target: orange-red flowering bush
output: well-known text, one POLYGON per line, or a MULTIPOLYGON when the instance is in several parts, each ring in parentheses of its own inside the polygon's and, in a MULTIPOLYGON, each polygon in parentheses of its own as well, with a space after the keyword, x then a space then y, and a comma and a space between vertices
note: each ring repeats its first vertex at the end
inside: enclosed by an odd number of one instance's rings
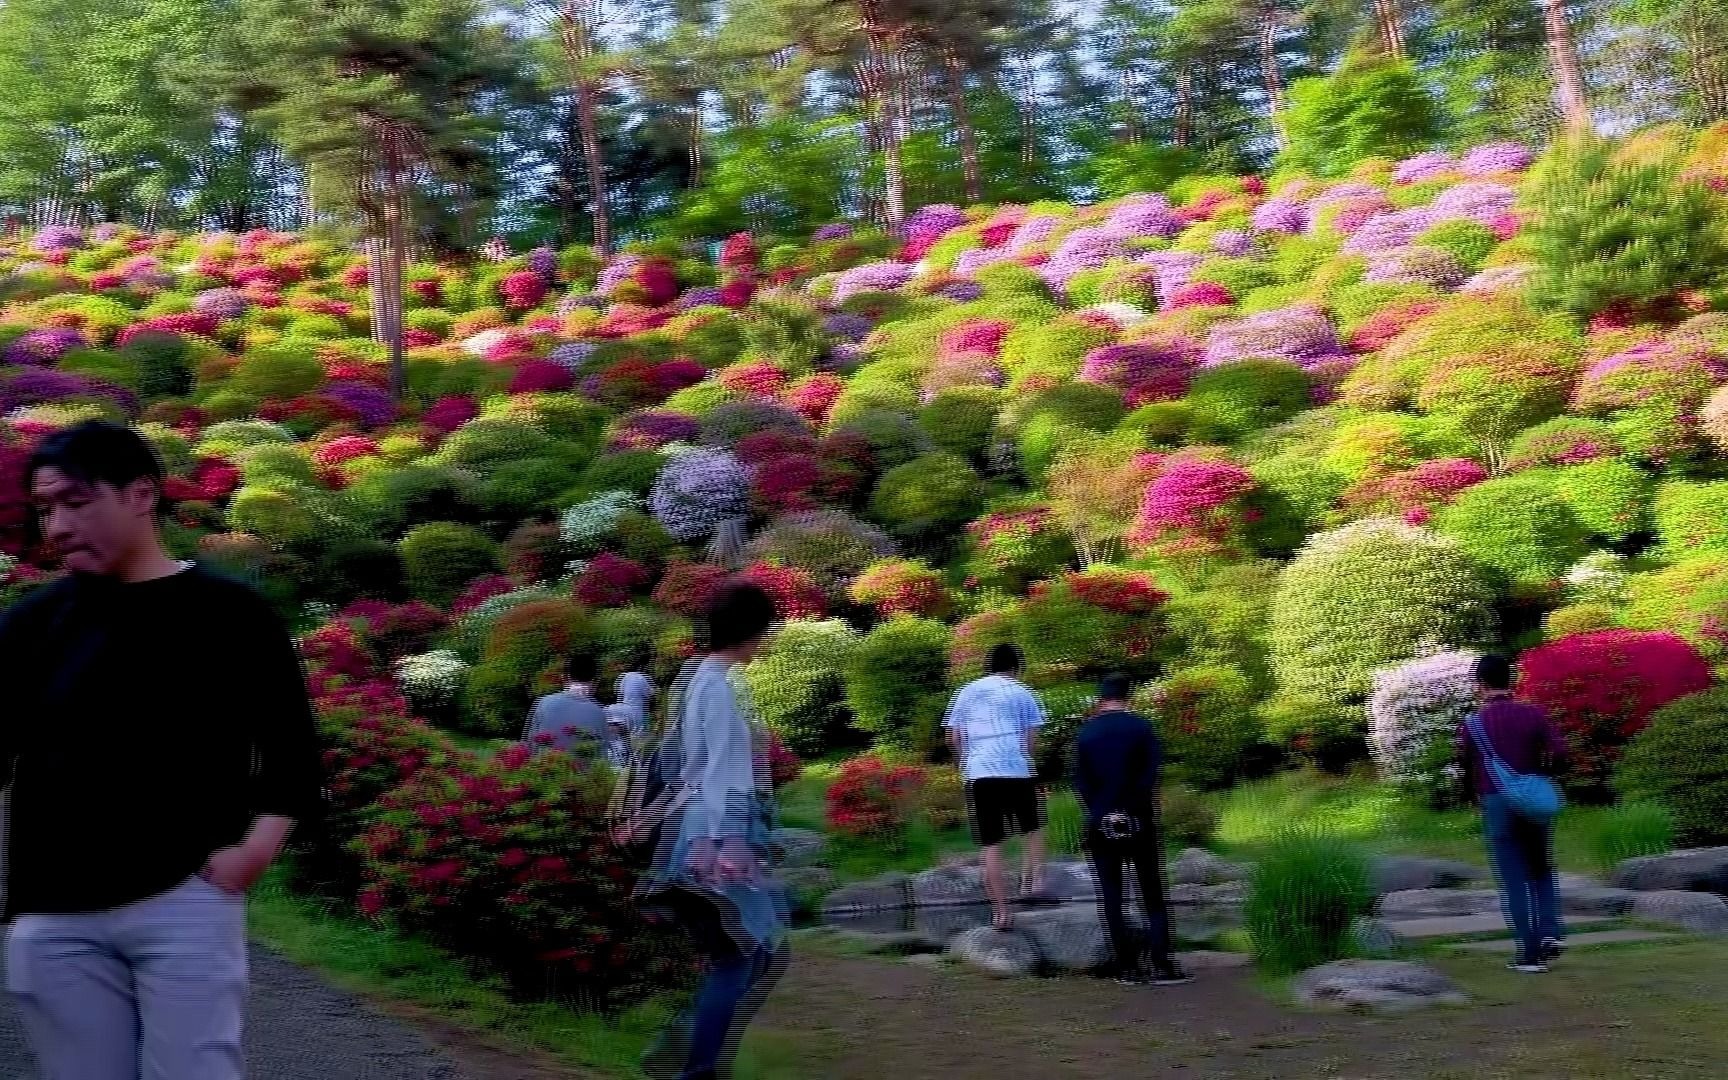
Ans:
POLYGON ((893 836, 904 831, 918 808, 918 796, 925 782, 925 770, 916 766, 905 765, 891 766, 873 755, 848 761, 827 793, 826 822, 832 830, 848 837, 880 839, 893 836))

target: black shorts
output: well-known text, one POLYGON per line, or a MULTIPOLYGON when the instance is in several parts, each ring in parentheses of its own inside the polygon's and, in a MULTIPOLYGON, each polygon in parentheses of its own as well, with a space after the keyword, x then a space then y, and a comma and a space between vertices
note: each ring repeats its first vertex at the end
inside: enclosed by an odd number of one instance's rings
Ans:
POLYGON ((983 848, 1001 843, 1010 832, 1025 834, 1037 831, 1043 825, 1041 800, 1035 779, 990 777, 966 783, 966 791, 975 842, 983 848))

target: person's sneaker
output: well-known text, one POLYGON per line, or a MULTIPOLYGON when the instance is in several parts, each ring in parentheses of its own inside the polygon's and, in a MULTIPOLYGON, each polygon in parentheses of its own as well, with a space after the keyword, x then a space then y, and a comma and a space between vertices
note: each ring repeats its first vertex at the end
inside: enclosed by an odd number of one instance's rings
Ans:
POLYGON ((1563 940, 1552 937, 1545 937, 1541 943, 1541 952, 1542 958, 1545 962, 1557 959, 1563 954, 1567 946, 1563 940))
POLYGON ((1186 984, 1193 981, 1193 976, 1181 968, 1174 965, 1155 973, 1150 981, 1153 986, 1173 986, 1186 984))
POLYGON ((1508 969, 1521 974, 1535 974, 1548 973, 1550 969, 1545 962, 1531 962, 1521 959, 1514 959, 1507 963, 1508 969))
POLYGON ((1144 970, 1134 969, 1119 971, 1114 977, 1114 981, 1123 986, 1137 988, 1148 986, 1153 981, 1144 970))

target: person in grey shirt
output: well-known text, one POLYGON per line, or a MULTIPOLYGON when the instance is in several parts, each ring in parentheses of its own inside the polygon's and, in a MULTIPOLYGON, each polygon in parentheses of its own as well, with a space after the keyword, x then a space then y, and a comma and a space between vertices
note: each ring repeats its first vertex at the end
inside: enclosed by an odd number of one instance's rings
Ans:
POLYGON ((570 656, 566 664, 567 685, 563 690, 541 697, 532 709, 522 740, 533 747, 573 751, 585 745, 603 754, 609 754, 619 735, 609 723, 606 711, 594 698, 593 691, 598 671, 597 657, 590 652, 579 652, 570 656))

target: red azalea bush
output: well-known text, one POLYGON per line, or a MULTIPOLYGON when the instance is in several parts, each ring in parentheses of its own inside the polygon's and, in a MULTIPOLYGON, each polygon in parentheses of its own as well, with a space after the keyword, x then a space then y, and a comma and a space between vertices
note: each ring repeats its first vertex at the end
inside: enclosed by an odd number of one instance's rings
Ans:
POLYGON ((758 466, 778 458, 814 454, 816 447, 816 441, 808 434, 779 430, 763 430, 746 435, 738 441, 733 450, 735 456, 746 465, 758 466))
POLYGON ((500 574, 489 574, 470 582, 452 604, 452 613, 459 617, 474 610, 487 600, 513 591, 515 585, 508 576, 500 574))
POLYGON ((1676 634, 1614 629, 1572 635, 1527 651, 1520 660, 1520 697, 1546 709, 1567 735, 1571 753, 1569 784, 1586 797, 1604 797, 1608 777, 1628 741, 1646 726, 1652 713, 1668 703, 1712 686, 1711 669, 1694 647, 1676 634))
POLYGON ((509 386, 509 392, 513 394, 544 392, 558 392, 569 390, 574 384, 574 377, 568 369, 552 361, 543 359, 531 359, 522 363, 513 374, 509 386))
POLYGON ((782 394, 782 401, 813 425, 821 425, 825 423, 836 401, 845 388, 845 380, 835 374, 821 373, 804 377, 790 384, 782 394))
POLYGON ((722 269, 735 272, 747 272, 755 270, 760 262, 760 250, 752 235, 747 232, 740 232, 729 237, 722 245, 719 258, 719 264, 722 269))
POLYGON ((362 599, 350 603, 337 614, 336 618, 349 624, 360 640, 388 664, 405 656, 425 652, 433 647, 434 639, 450 625, 449 616, 425 603, 414 601, 399 605, 376 599, 362 599))
POLYGON ((939 340, 940 355, 944 357, 973 352, 982 353, 994 358, 999 355, 1006 337, 1012 329, 1012 324, 999 320, 972 320, 958 325, 942 334, 939 340))
POLYGON ((738 580, 759 586, 773 599, 778 616, 783 619, 812 619, 822 617, 826 612, 826 600, 820 586, 810 574, 802 569, 759 562, 748 567, 738 575, 738 580))
POLYGON ((590 561, 574 581, 572 592, 577 601, 591 608, 617 607, 629 602, 633 593, 645 586, 651 578, 649 571, 638 562, 607 552, 602 552, 590 561))
POLYGON ((439 433, 447 435, 479 415, 478 407, 472 399, 461 396, 450 396, 439 399, 427 408, 421 417, 421 422, 439 433))
POLYGON ((735 393, 761 400, 775 400, 789 379, 786 371, 768 361, 743 361, 730 366, 720 372, 718 378, 721 385, 735 393))
POLYGON ((696 618, 703 614, 731 576, 723 568, 707 563, 678 562, 668 566, 652 595, 654 603, 676 614, 689 618, 696 618))
POLYGON ((1488 479, 1489 474, 1483 466, 1469 459, 1443 459, 1423 463, 1410 469, 1385 476, 1370 476, 1347 489, 1340 500, 1346 508, 1362 516, 1400 516, 1421 518, 1451 501, 1458 493, 1488 479))
POLYGON ((771 518, 786 513, 795 513, 814 509, 817 504, 813 492, 821 485, 824 475, 821 463, 813 457, 802 454, 790 454, 765 459, 751 480, 751 498, 753 504, 763 516, 771 518))
POLYGON ((1192 307, 1229 306, 1235 303, 1235 298, 1228 288, 1220 284, 1207 281, 1202 281, 1184 285, 1173 290, 1165 307, 1170 310, 1192 307))
POLYGON ((1253 514, 1241 506, 1241 500, 1257 488, 1257 481, 1245 468, 1228 461, 1203 458, 1181 458, 1168 461, 1143 493, 1137 519, 1128 539, 1137 544, 1175 551, 1213 551, 1228 546, 1234 534, 1253 514))
POLYGON ((1065 580, 1077 598, 1084 602, 1114 613, 1139 616, 1150 615, 1163 606, 1170 596, 1158 587, 1150 573, 1106 567, 1099 567, 1087 571, 1065 574, 1065 580))
POLYGON ((803 773, 803 763, 799 757, 782 743, 778 735, 770 731, 769 736, 768 758, 772 785, 776 790, 798 779, 803 773))
POLYGON ((826 821, 831 830, 845 836, 863 839, 889 838, 904 831, 916 813, 919 795, 926 780, 925 770, 916 766, 905 765, 891 766, 874 756, 863 756, 847 762, 826 794, 826 821))
POLYGON ((539 306, 545 299, 548 289, 547 281, 542 275, 524 270, 509 274, 499 282, 499 293, 506 307, 515 311, 527 311, 539 306))

